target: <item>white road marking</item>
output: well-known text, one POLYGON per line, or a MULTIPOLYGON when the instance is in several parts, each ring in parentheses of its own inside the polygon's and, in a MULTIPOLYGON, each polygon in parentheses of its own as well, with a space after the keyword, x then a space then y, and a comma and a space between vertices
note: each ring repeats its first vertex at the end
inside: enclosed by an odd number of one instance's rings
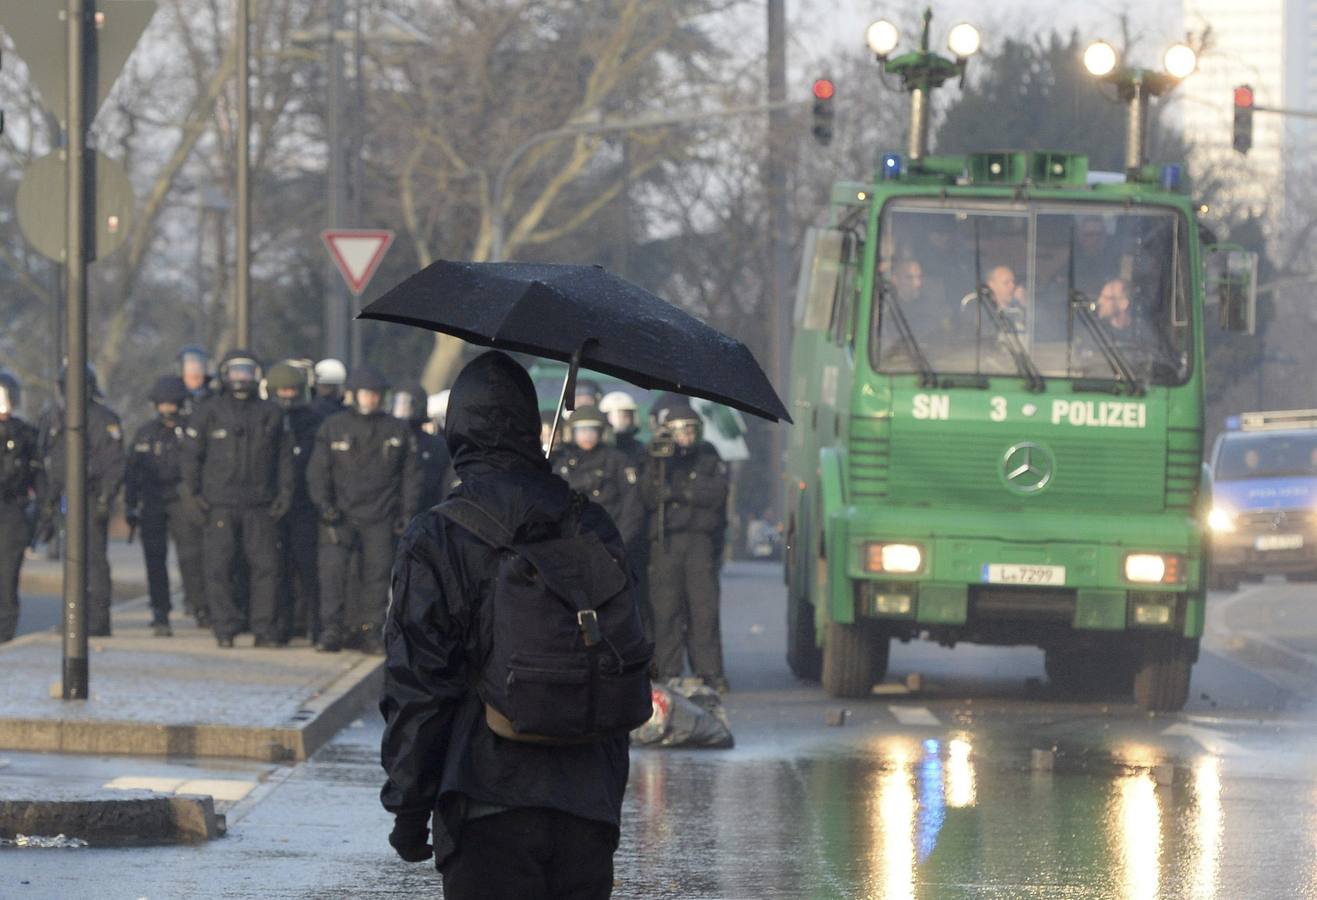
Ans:
POLYGON ((1243 755, 1246 751, 1241 746, 1225 738, 1215 731, 1207 728, 1181 723, 1177 723, 1163 730, 1162 735, 1188 737, 1209 752, 1219 756, 1236 755, 1243 755))
POLYGON ((103 787, 107 789, 132 790, 144 790, 164 794, 189 795, 208 795, 217 801, 237 801, 243 799, 257 786, 257 782, 232 779, 197 779, 189 780, 176 778, 144 776, 121 776, 106 783, 103 787))
POLYGON ((900 724, 908 726, 942 726, 940 721, 927 707, 914 707, 889 705, 888 709, 900 724))

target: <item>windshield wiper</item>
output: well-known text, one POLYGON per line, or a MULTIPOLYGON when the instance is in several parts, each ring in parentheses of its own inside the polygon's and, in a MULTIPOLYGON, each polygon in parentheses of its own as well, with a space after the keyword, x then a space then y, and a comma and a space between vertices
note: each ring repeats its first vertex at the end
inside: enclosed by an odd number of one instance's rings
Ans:
POLYGON ((885 308, 891 312, 898 332, 920 374, 920 386, 926 388, 936 388, 938 384, 938 376, 918 343, 913 331, 895 294, 886 282, 880 280, 879 293, 885 308))
POLYGON ((1040 392, 1045 389, 1045 381, 1040 371, 1029 355, 1013 324, 1002 315, 991 295, 987 285, 980 283, 972 294, 977 300, 982 312, 986 313, 1013 359, 1021 376, 1025 378, 1029 391, 1040 392))
POLYGON ((1114 341, 1106 328, 1093 312, 1093 301, 1079 289, 1072 289, 1070 293, 1070 306, 1090 333, 1108 364, 1112 367, 1119 381, 1126 382, 1130 395, 1143 395, 1146 389, 1135 373, 1133 367, 1114 341))

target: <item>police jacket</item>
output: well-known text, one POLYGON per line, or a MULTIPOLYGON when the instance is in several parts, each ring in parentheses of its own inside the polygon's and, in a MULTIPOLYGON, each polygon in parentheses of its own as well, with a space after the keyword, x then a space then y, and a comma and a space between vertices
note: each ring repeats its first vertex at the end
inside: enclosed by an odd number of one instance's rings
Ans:
POLYGON ((26 506, 32 493, 40 497, 44 489, 44 470, 39 445, 39 433, 37 429, 20 418, 11 415, 7 421, 0 421, 0 503, 26 506))
POLYGON ((300 405, 288 409, 285 414, 285 427, 292 441, 293 465, 293 479, 292 508, 305 513, 314 510, 307 483, 307 474, 311 458, 314 452, 316 436, 324 418, 308 405, 300 405))
POLYGON ((449 470, 451 459, 444 439, 440 436, 428 433, 418 426, 412 426, 412 433, 417 442, 418 458, 417 458, 421 481, 420 495, 417 510, 422 511, 442 502, 447 492, 445 481, 445 475, 449 470))
POLYGON ((551 464, 553 471, 567 482, 572 489, 582 493, 605 509, 613 520, 628 548, 643 540, 644 513, 643 502, 639 493, 639 473, 622 452, 601 443, 587 452, 571 444, 555 452, 551 464))
POLYGON ((312 502, 323 512, 335 509, 352 521, 360 523, 396 522, 411 518, 416 512, 420 488, 416 443, 406 422, 380 412, 363 415, 351 409, 329 416, 320 427, 308 471, 308 486, 312 502))
MULTIPOLYGON (((122 426, 119 417, 110 409, 98 401, 93 400, 88 403, 87 418, 87 453, 88 459, 87 490, 89 499, 101 510, 108 511, 123 482, 125 466, 122 426)), ((55 412, 47 427, 45 468, 50 489, 46 512, 53 512, 65 490, 65 466, 64 413, 62 409, 55 412)))
MULTIPOLYGON (((381 758, 387 779, 380 797, 386 809, 400 815, 435 814, 432 826, 436 864, 442 864, 455 848, 468 801, 507 807, 544 807, 617 827, 628 775, 628 738, 624 736, 572 746, 543 746, 498 738, 485 724, 483 705, 473 688, 477 668, 487 652, 488 606, 500 555, 432 509, 417 517, 402 537, 393 570, 392 597, 385 625, 385 679, 380 707, 385 719, 381 758)), ((485 353, 466 368, 453 389, 445 432, 461 482, 455 496, 469 497, 523 537, 560 522, 574 496, 566 484, 550 472, 538 440, 539 421, 533 385, 524 370, 500 353, 485 353), (526 423, 515 433, 504 425, 510 419, 526 423), (485 378, 469 385, 473 369, 485 378)), ((588 505, 581 526, 597 534, 616 557, 623 552, 619 536, 599 505, 588 505)))
POLYGON ((629 465, 636 467, 637 471, 643 470, 648 454, 646 445, 636 437, 634 433, 616 434, 613 446, 627 458, 629 465))
POLYGON ((293 463, 292 442, 285 430, 282 411, 277 404, 254 397, 244 400, 223 393, 201 403, 185 427, 181 466, 182 476, 181 489, 213 505, 251 507, 276 503, 286 509, 290 504, 293 487, 293 463))
POLYGON ((182 476, 180 463, 181 447, 184 436, 184 425, 181 416, 168 422, 160 418, 147 422, 139 428, 129 445, 125 478, 125 505, 128 510, 136 510, 140 507, 162 507, 178 499, 178 486, 182 476))
POLYGON ((711 443, 702 442, 689 448, 678 447, 674 456, 665 458, 650 457, 642 481, 642 493, 646 509, 650 511, 649 532, 651 539, 661 538, 665 533, 694 532, 720 535, 725 527, 729 481, 728 470, 711 443))

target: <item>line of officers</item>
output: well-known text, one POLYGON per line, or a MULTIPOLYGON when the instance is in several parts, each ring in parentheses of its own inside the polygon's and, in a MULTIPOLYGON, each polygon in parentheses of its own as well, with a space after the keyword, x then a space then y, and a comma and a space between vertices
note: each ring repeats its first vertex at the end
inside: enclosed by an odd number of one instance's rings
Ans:
MULTIPOLYGON (((111 635, 108 535, 113 504, 122 486, 129 533, 141 534, 155 635, 172 635, 167 548, 174 541, 186 609, 200 627, 212 627, 219 647, 233 647, 235 635, 250 630, 258 647, 278 647, 303 636, 328 653, 349 647, 379 654, 395 541, 415 514, 441 501, 457 481, 442 434, 447 392, 428 396, 418 384, 395 388, 386 412, 387 379, 370 365, 349 372, 339 360, 284 360, 266 371, 249 351, 232 350, 221 359, 216 377, 204 348, 189 345, 178 354, 179 374, 160 377, 147 395, 156 414, 125 443, 120 418, 104 403, 90 369, 88 427, 89 548, 88 633, 111 635)), ((581 380, 561 444, 549 463, 555 472, 610 512, 623 538, 646 601, 647 626, 656 643, 655 676, 670 679, 689 671, 720 690, 726 690, 720 630, 719 575, 727 520, 728 470, 712 445, 701 440, 701 419, 682 397, 664 395, 650 408, 651 443, 639 441, 636 401, 623 390, 602 396, 596 382, 581 380)), ((26 547, 52 539, 64 507, 64 410, 57 408, 36 428, 17 416, 21 388, 15 376, 0 369, 0 642, 13 639, 18 619, 18 579, 26 547)), ((543 438, 548 445, 554 422, 546 413, 543 438)))

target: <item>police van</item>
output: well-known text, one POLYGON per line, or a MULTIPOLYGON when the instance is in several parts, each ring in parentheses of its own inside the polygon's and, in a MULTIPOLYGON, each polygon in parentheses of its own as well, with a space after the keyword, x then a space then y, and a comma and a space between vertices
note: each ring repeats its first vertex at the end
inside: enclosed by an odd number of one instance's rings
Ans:
POLYGON ((1211 461, 1212 503, 1208 523, 1211 534, 1212 574, 1213 587, 1235 591, 1241 580, 1273 574, 1285 575, 1291 581, 1317 581, 1317 409, 1245 413, 1227 420, 1227 429, 1216 442, 1211 461))

